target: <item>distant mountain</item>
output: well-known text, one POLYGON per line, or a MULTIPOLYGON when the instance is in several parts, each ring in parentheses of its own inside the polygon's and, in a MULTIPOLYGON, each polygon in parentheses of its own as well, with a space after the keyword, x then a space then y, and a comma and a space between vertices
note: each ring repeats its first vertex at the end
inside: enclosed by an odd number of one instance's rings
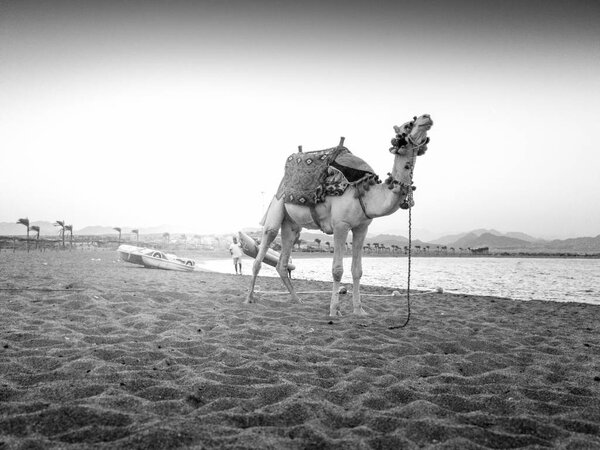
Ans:
POLYGON ((492 250, 526 249, 532 246, 531 242, 523 240, 500 235, 497 235, 487 232, 480 235, 474 233, 470 233, 451 244, 452 247, 457 248, 467 248, 488 247, 492 250))
MULTIPOLYGON (((193 231, 186 229, 186 227, 164 224, 159 226, 149 227, 142 227, 138 228, 140 235, 152 235, 161 234, 167 232, 171 234, 180 234, 184 233, 193 234, 193 231)), ((88 226, 74 232, 75 234, 84 235, 116 235, 117 233, 112 226, 88 226)), ((130 234, 135 227, 129 226, 121 226, 122 234, 130 234)))
MULTIPOLYGON (((433 242, 443 236, 443 233, 435 233, 430 231, 426 229, 418 228, 412 228, 412 235, 414 240, 416 238, 424 242, 433 242)), ((367 233, 367 239, 371 239, 378 234, 395 235, 396 228, 395 230, 390 230, 380 231, 377 233, 367 233)))
POLYGON ((565 252, 595 253, 600 253, 600 235, 593 237, 587 237, 573 238, 562 240, 555 240, 543 243, 543 248, 549 250, 565 252))
MULTIPOLYGON (((115 227, 105 226, 87 226, 75 231, 74 234, 79 235, 117 235, 118 233, 113 228, 115 227)), ((131 232, 131 228, 122 228, 122 234, 129 233, 131 232)))
POLYGON ((378 243, 387 246, 393 245, 404 246, 408 244, 408 239, 402 236, 397 235, 385 234, 380 234, 366 239, 366 242, 371 243, 378 243))
POLYGON ((501 236, 504 234, 494 229, 477 229, 470 232, 478 236, 480 236, 484 234, 490 234, 496 236, 501 236))
POLYGON ((508 232, 504 234, 505 236, 522 240, 529 242, 540 242, 544 240, 542 239, 533 237, 527 234, 520 232, 508 232))
POLYGON ((433 244, 442 245, 453 245, 459 240, 469 235, 473 235, 479 237, 485 234, 490 234, 494 236, 503 236, 517 239, 529 242, 538 242, 543 240, 531 236, 521 232, 511 232, 503 233, 493 229, 477 229, 469 232, 447 235, 435 240, 429 241, 433 244))
POLYGON ((447 235, 431 241, 431 244, 442 245, 450 245, 457 241, 458 240, 468 235, 470 233, 459 233, 457 234, 447 235))

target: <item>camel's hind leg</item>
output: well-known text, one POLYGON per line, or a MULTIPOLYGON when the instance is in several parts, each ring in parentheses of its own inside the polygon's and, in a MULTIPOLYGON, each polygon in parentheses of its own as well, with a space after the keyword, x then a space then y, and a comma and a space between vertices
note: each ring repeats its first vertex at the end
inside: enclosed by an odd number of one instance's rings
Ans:
POLYGON ((332 267, 333 285, 332 295, 330 305, 330 316, 335 317, 341 315, 339 292, 343 271, 343 260, 346 240, 349 232, 349 226, 344 223, 339 223, 334 229, 334 255, 332 267))
POLYGON ((353 280, 353 314, 361 316, 367 315, 367 314, 362 307, 360 292, 360 280, 362 276, 362 258, 363 246, 367 233, 369 224, 364 224, 358 227, 357 227, 352 230, 353 234, 352 263, 351 269, 353 280))
POLYGON ((276 268, 284 284, 290 293, 292 302, 301 302, 301 301, 296 294, 289 277, 287 267, 293 246, 302 228, 296 224, 287 217, 283 220, 281 228, 282 244, 281 254, 276 268))
POLYGON ((257 276, 260 270, 262 262, 270 245, 277 236, 285 214, 283 199, 279 200, 274 197, 262 221, 263 227, 263 233, 259 251, 253 264, 252 277, 249 292, 245 300, 245 303, 251 303, 255 301, 253 294, 257 276))

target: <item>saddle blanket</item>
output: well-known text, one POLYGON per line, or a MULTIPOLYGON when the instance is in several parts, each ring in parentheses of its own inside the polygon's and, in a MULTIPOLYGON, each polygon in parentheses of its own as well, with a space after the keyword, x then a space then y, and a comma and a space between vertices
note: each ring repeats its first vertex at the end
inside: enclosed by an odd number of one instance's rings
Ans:
POLYGON ((290 155, 286 160, 284 177, 281 182, 276 195, 277 199, 285 198, 283 202, 307 206, 313 206, 324 201, 326 196, 333 195, 342 195, 348 186, 359 182, 364 179, 374 175, 374 171, 366 162, 352 154, 346 147, 339 146, 323 150, 308 152, 300 152, 290 155))

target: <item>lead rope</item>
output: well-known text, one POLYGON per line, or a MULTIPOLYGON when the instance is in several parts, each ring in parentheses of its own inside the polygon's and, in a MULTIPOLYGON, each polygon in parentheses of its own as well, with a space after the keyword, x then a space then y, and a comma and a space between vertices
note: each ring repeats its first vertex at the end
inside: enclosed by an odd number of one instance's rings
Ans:
POLYGON ((406 296, 407 300, 407 316, 406 321, 401 325, 387 327, 390 329, 394 329, 403 328, 407 326, 409 322, 411 314, 410 303, 410 292, 411 270, 411 261, 412 239, 412 213, 411 215, 412 207, 412 189, 409 188, 408 203, 409 206, 408 211, 408 252, 407 285, 407 292, 406 296))

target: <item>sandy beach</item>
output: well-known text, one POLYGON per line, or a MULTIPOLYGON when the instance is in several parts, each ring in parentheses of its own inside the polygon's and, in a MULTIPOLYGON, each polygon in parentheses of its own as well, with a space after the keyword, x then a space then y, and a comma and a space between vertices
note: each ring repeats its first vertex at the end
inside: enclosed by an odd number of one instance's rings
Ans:
MULTIPOLYGON (((412 298, 412 317, 407 329, 389 329, 405 321, 406 297, 367 297, 391 292, 388 288, 363 287, 368 318, 352 317, 350 295, 344 299, 342 319, 328 318, 328 293, 302 294, 303 304, 287 304, 287 296, 259 295, 259 304, 242 304, 250 277, 203 272, 185 273, 147 269, 120 261, 116 251, 0 252, 0 449, 83 448, 122 449, 211 448, 303 449, 308 448, 362 449, 432 448, 445 449, 516 448, 600 449, 600 307, 586 304, 514 301, 509 299, 430 293, 412 298)), ((328 291, 330 283, 295 280, 298 291, 328 291)), ((282 291, 281 280, 264 277, 257 283, 263 291, 282 291)))

